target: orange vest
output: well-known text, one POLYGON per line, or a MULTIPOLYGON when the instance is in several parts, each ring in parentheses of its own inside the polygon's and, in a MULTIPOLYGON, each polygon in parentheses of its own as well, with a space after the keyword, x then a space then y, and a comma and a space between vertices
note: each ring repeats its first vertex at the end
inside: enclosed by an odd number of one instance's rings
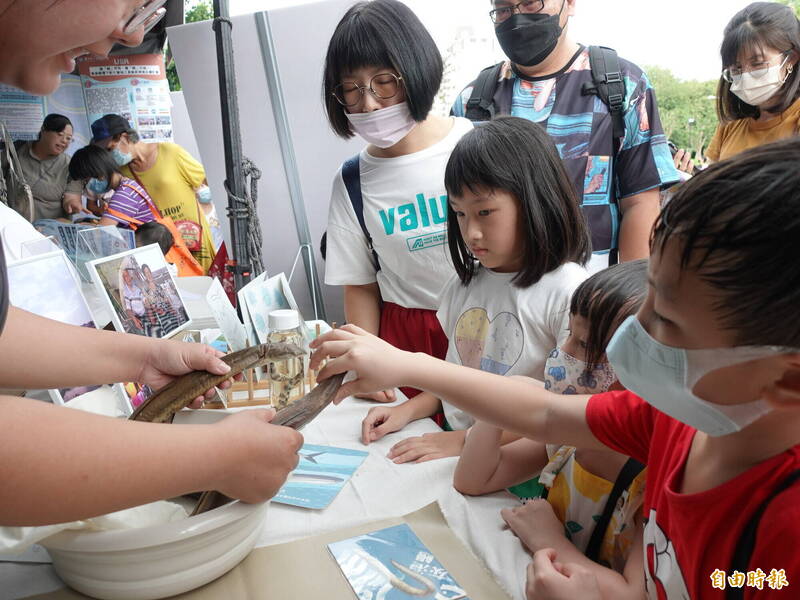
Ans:
MULTIPOLYGON (((168 217, 162 217, 159 211, 151 202, 147 203, 155 221, 167 227, 173 235, 173 246, 165 255, 165 259, 177 268, 179 277, 190 276, 200 276, 205 275, 203 268, 193 256, 186 246, 182 236, 177 229, 172 219, 168 217)), ((143 222, 133 218, 113 209, 106 208, 107 213, 127 223, 135 231, 143 222)), ((136 189, 124 183, 129 187, 138 193, 136 189)))

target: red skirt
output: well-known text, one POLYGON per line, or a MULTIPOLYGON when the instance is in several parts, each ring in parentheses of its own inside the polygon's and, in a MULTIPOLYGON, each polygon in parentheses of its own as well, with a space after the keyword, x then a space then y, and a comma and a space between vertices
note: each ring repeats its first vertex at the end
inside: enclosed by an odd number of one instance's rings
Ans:
MULTIPOLYGON (((379 335, 383 339, 400 349, 411 352, 422 352, 434 357, 444 360, 446 356, 448 345, 448 340, 436 316, 436 311, 426 309, 406 308, 391 302, 384 302, 382 306, 379 335)), ((410 399, 420 393, 419 389, 401 386, 400 390, 410 399)), ((441 412, 434 419, 442 426, 441 412)))

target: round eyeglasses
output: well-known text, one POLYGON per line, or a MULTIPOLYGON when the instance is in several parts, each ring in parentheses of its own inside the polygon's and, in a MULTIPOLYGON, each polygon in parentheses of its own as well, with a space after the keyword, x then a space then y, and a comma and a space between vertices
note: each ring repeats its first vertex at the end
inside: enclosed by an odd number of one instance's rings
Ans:
POLYGON ((354 106, 360 102, 366 89, 377 99, 384 100, 394 97, 399 91, 402 78, 392 73, 381 73, 372 77, 367 86, 362 86, 350 81, 343 82, 334 87, 332 94, 340 104, 346 107, 350 107, 354 106))
MULTIPOLYGON (((771 67, 776 66, 771 64, 771 61, 761 61, 752 63, 749 68, 745 69, 737 67, 730 67, 723 70, 721 74, 723 79, 729 83, 739 82, 744 73, 749 73, 752 78, 759 79, 763 78, 768 72, 771 67)), ((780 68, 784 66, 789 57, 790 49, 781 53, 784 58, 780 64, 780 68)))
POLYGON ((137 32, 140 27, 144 27, 144 33, 150 31, 166 14, 166 10, 163 6, 167 0, 149 0, 135 10, 133 15, 128 19, 123 28, 124 35, 131 35, 137 32))
POLYGON ((537 13, 542 11, 544 7, 544 0, 523 0, 514 4, 497 8, 488 12, 493 23, 498 24, 503 22, 510 18, 515 12, 520 13, 537 13))

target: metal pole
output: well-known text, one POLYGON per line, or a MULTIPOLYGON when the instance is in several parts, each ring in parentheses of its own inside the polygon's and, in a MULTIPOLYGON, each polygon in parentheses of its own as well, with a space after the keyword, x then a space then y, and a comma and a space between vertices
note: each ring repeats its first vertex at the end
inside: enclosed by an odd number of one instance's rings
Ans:
POLYGON ((315 318, 327 320, 325 306, 319 281, 308 222, 294 147, 289 123, 286 103, 284 98, 272 33, 268 15, 265 11, 255 14, 255 18, 261 46, 262 58, 268 83, 273 113, 276 125, 278 139, 282 155, 293 213, 308 284, 316 314, 315 318), (305 246, 310 251, 303 253, 302 251, 305 246))
POLYGON ((242 147, 236 86, 233 49, 231 32, 232 24, 229 18, 228 0, 214 0, 214 26, 217 49, 217 58, 224 152, 225 156, 226 178, 225 186, 228 192, 228 213, 231 229, 231 264, 229 268, 234 274, 236 290, 240 289, 250 279, 251 263, 247 245, 249 221, 246 207, 238 205, 231 195, 242 198, 245 192, 244 178, 242 171, 242 147))

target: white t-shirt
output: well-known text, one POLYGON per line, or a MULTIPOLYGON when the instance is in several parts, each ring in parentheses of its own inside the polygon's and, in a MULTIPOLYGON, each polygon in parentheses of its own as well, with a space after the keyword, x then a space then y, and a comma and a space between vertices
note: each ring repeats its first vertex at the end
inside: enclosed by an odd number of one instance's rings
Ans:
POLYGON ((36 242, 45 239, 43 235, 39 232, 21 215, 11 208, 4 204, 0 203, 0 235, 5 253, 6 259, 8 263, 24 258, 22 248, 26 244, 30 242, 36 242))
MULTIPOLYGON (((481 267, 467 288, 455 276, 443 290, 442 304, 436 315, 449 339, 446 361, 502 375, 520 375, 543 380, 545 362, 550 352, 568 337, 570 299, 574 291, 588 275, 588 270, 575 263, 568 263, 545 275, 535 284, 526 288, 516 287, 511 281, 516 273, 499 273, 481 267)), ((475 420, 467 413, 443 401, 444 414, 453 429, 467 429, 475 420)))
POLYGON ((331 285, 361 285, 378 282, 382 299, 409 308, 438 309, 443 285, 454 273, 447 244, 447 196, 444 184, 445 167, 454 146, 474 125, 467 119, 455 118, 453 126, 445 138, 425 150, 396 158, 376 158, 363 150, 360 154, 360 171, 364 218, 380 263, 380 270, 376 271, 366 238, 359 224, 345 187, 340 169, 334 180, 328 221, 325 283, 331 285))

